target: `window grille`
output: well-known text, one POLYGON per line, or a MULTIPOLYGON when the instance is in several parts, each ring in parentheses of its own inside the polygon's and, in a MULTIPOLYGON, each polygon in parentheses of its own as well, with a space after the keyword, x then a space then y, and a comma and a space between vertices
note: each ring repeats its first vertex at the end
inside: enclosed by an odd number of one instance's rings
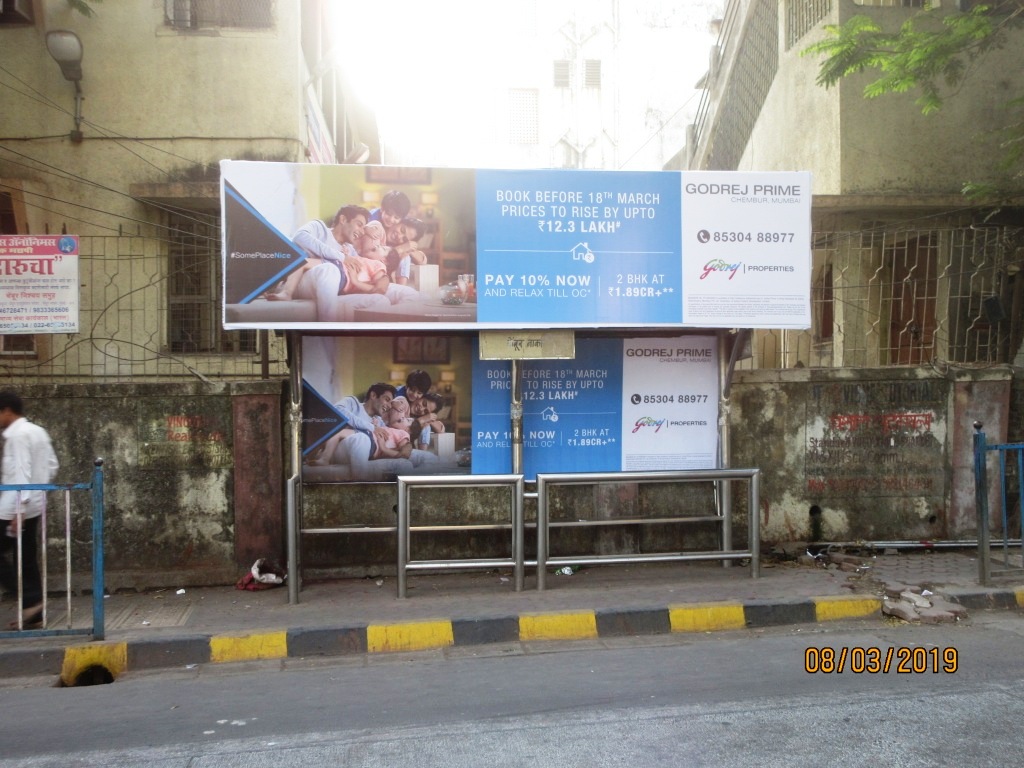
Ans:
POLYGON ((817 26, 831 11, 831 0, 787 0, 786 7, 786 49, 788 50, 792 47, 806 34, 817 26))
POLYGON ((183 212, 169 214, 168 335, 168 346, 171 353, 254 353, 256 349, 256 331, 225 332, 221 327, 220 254, 220 230, 218 217, 196 212, 183 212))
POLYGON ((174 27, 182 29, 193 29, 215 27, 254 28, 263 29, 273 27, 272 0, 165 0, 165 8, 167 23, 174 27))
POLYGON ((538 113, 539 95, 537 89, 509 89, 510 122, 509 127, 509 140, 510 144, 527 145, 534 145, 539 143, 539 117, 538 113))
POLYGON ((732 170, 738 167, 742 155, 778 70, 779 52, 779 17, 777 4, 769 1, 753 4, 752 17, 743 30, 743 39, 739 42, 733 70, 720 101, 714 141, 708 153, 705 163, 706 170, 732 170))
POLYGON ((555 60, 553 63, 553 85, 557 88, 567 88, 571 86, 571 70, 569 60, 555 60))
POLYGON ((813 367, 861 367, 940 364, 983 365, 1011 363, 1020 352, 1024 334, 1024 272, 1018 270, 1018 249, 1024 241, 1024 228, 975 226, 913 230, 886 230, 879 222, 867 222, 861 232, 816 232, 814 252, 815 274, 812 296, 812 331, 757 331, 754 368, 790 367, 797 363, 813 367))
POLYGON ((601 60, 591 59, 587 59, 584 63, 584 87, 598 90, 601 86, 601 60))

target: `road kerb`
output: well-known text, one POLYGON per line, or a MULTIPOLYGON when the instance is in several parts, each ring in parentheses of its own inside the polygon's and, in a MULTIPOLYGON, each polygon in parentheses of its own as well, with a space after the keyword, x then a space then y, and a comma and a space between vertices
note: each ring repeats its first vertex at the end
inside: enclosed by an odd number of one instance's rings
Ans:
POLYGON ((232 635, 214 636, 210 638, 210 661, 216 663, 284 658, 288 656, 287 639, 287 631, 271 632, 236 636, 232 635))
POLYGON ((881 600, 875 597, 866 597, 851 595, 819 598, 814 598, 816 622, 853 618, 861 618, 879 612, 881 608, 881 600))
POLYGON ((519 641, 560 640, 577 640, 598 638, 598 632, 596 616, 594 611, 541 614, 524 614, 519 617, 519 641))
POLYGON ((743 605, 739 603, 720 603, 682 604, 668 606, 671 632, 702 632, 741 629, 747 625, 743 605))
POLYGON ((381 625, 369 625, 366 630, 366 645, 368 653, 426 650, 446 647, 454 645, 454 634, 451 620, 426 621, 381 625))

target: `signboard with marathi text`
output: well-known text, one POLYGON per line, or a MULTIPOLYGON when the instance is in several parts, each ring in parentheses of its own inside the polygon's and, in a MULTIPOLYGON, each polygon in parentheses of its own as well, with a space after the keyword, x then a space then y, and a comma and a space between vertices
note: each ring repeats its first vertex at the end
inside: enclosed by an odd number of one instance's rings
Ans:
POLYGON ((0 334, 31 334, 76 333, 79 327, 79 241, 76 235, 0 235, 0 334))
POLYGON ((222 165, 224 324, 227 329, 261 328, 307 330, 401 330, 428 324, 435 330, 578 328, 806 328, 810 326, 810 175, 805 172, 642 172, 562 170, 488 170, 223 161, 222 165))

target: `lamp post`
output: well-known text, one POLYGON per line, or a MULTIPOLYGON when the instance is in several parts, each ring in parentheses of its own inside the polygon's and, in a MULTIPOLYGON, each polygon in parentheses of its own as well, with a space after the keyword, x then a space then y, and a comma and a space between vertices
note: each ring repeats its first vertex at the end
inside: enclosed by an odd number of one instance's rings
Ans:
POLYGON ((83 140, 83 135, 80 129, 82 121, 81 109, 83 97, 82 90, 80 85, 83 75, 81 64, 83 56, 83 47, 79 38, 75 33, 65 30, 53 30, 46 33, 46 46, 50 55, 58 64, 65 79, 74 83, 75 87, 75 110, 74 114, 75 128, 70 135, 72 142, 79 143, 83 140))

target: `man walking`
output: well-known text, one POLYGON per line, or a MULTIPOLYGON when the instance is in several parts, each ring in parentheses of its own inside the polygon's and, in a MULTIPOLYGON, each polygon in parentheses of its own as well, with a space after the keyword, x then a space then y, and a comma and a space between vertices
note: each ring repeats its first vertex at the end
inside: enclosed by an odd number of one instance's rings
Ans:
MULTIPOLYGON (((38 561, 39 522, 46 503, 46 492, 37 490, 9 491, 0 491, 0 582, 5 592, 16 596, 18 588, 18 564, 17 543, 20 529, 22 552, 22 585, 21 622, 24 629, 40 628, 42 624, 42 589, 38 561)), ((0 481, 3 485, 44 484, 52 483, 58 470, 58 462, 47 431, 24 418, 23 402, 18 394, 3 390, 0 394, 0 427, 4 441, 0 481)), ((11 622, 11 628, 18 628, 18 620, 11 622)))

